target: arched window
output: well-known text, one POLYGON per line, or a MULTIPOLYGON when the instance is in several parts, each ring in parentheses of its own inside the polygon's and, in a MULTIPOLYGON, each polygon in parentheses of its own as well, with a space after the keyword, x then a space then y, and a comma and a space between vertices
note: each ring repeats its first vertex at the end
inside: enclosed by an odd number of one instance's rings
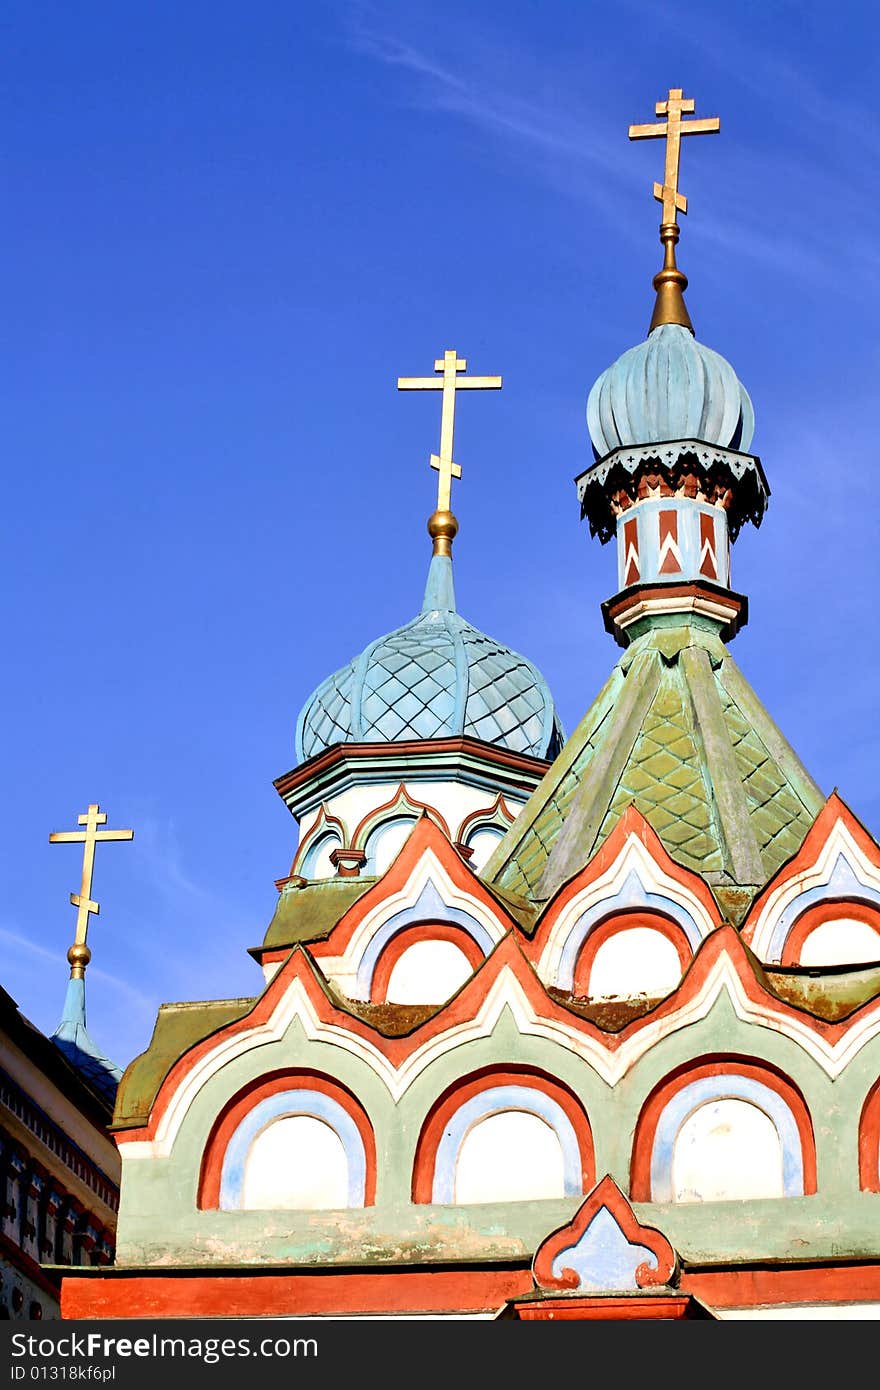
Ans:
POLYGON ((456 1156, 453 1184, 450 1200, 457 1204, 521 1201, 566 1196, 565 1156, 561 1139, 553 1120, 527 1110, 503 1109, 479 1118, 465 1133, 456 1156))
POLYGON ((700 1104, 685 1120, 674 1137, 671 1161, 671 1199, 676 1202, 780 1197, 784 1195, 783 1151, 780 1136, 773 1119, 753 1101, 729 1096, 700 1104))
POLYGON ((472 968, 465 953, 453 942, 425 940, 409 946, 396 962, 391 972, 385 993, 387 1002, 402 1004, 428 1004, 441 1003, 452 996, 470 976, 472 968))
POLYGON ((773 1069, 745 1058, 711 1060, 682 1070, 657 1087, 644 1106, 636 1130, 633 1153, 631 1189, 633 1200, 664 1202, 742 1200, 802 1195, 816 1191, 815 1147, 811 1122, 803 1098, 793 1085, 773 1069))
POLYGON ((432 1108, 424 1124, 417 1149, 413 1177, 413 1201, 443 1204, 522 1201, 580 1195, 594 1183, 592 1139, 587 1118, 574 1094, 548 1076, 522 1068, 500 1072, 493 1069, 451 1086, 432 1108))
POLYGON ((458 926, 440 922, 411 925, 392 936, 377 959, 371 982, 370 996, 372 1001, 402 1004, 439 1004, 451 997, 470 976, 483 959, 482 948, 467 931, 458 926))
POLYGON ((874 904, 835 900, 817 904, 803 912, 793 924, 785 940, 780 962, 785 965, 830 966, 856 965, 880 961, 880 912, 874 904))
POLYGON ((307 879, 321 879, 331 877, 336 874, 336 869, 330 859, 330 855, 333 850, 340 847, 342 842, 338 836, 331 831, 319 836, 309 847, 298 871, 307 879))
POLYGON ((203 1158, 199 1192, 199 1207, 226 1210, 330 1209, 371 1205, 375 1194, 375 1145, 371 1125, 357 1101, 346 1089, 328 1077, 308 1072, 278 1074, 239 1094, 224 1110, 212 1130, 203 1158))
MULTIPOLYGON (((345 1145, 336 1128, 325 1120, 308 1114, 293 1114, 274 1119, 253 1139, 243 1157, 241 1185, 236 1201, 224 1202, 221 1190, 221 1206, 239 1206, 243 1209, 307 1209, 340 1208, 362 1204, 362 1193, 351 1191, 351 1167, 345 1145)), ((302 1103, 292 1093, 287 1099, 294 1104, 302 1103)))
POLYGON ((367 875, 382 876, 394 861, 408 838, 415 824, 415 818, 408 817, 395 817, 382 822, 371 831, 364 847, 367 857, 363 872, 367 875))
POLYGON ((500 841, 503 837, 504 831, 503 827, 482 826, 469 837, 466 843, 472 852, 469 862, 471 867, 477 871, 483 867, 500 841))
POLYGON ((617 915, 597 924, 586 937, 577 958, 574 974, 574 993, 592 998, 631 997, 638 995, 661 997, 673 991, 678 985, 692 955, 690 944, 684 932, 676 922, 659 914, 632 912, 617 915))

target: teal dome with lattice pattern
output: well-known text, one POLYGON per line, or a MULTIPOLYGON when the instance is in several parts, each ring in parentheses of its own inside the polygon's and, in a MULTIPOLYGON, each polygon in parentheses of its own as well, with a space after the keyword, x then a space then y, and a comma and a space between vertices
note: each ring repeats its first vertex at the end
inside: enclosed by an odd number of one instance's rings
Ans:
POLYGON ((526 755, 554 759, 565 738, 548 686, 538 669, 524 657, 471 625, 456 612, 451 557, 436 554, 432 559, 422 610, 412 621, 372 642, 357 656, 318 686, 300 712, 296 734, 297 756, 301 763, 339 742, 395 742, 437 739, 466 735, 526 755))

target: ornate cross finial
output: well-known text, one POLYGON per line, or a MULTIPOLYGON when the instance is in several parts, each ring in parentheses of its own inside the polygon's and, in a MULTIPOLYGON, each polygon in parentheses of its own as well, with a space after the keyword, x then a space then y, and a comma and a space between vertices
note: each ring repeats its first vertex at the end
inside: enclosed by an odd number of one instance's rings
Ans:
POLYGON ((87 966, 92 956, 86 942, 90 914, 98 915, 100 908, 99 904, 91 899, 95 846, 98 841, 123 840, 133 840, 134 830, 99 830, 98 826, 107 824, 107 815, 99 811, 99 804, 89 804, 87 813, 78 815, 78 824, 85 827, 83 831, 55 832, 49 834, 50 843, 83 842, 83 861, 80 894, 70 893, 70 902, 78 908, 74 943, 68 951, 68 960, 71 966, 71 978, 83 978, 87 966))
POLYGON ((678 191, 680 156, 680 141, 682 136, 715 133, 721 129, 719 117, 683 121, 681 116, 695 111, 694 99, 683 99, 683 89, 670 89, 667 101, 656 103, 655 113, 667 117, 666 122, 629 126, 629 139, 666 137, 666 152, 664 184, 653 183, 654 198, 662 203, 662 225, 677 224, 677 212, 687 213, 687 198, 678 191))
POLYGON ((682 121, 682 116, 695 111, 695 100, 683 98, 683 89, 669 89, 667 100, 656 103, 655 114, 667 117, 663 122, 629 126, 629 140, 664 137, 666 141, 664 184, 653 183, 654 196, 662 205, 660 238, 664 246, 664 267, 654 278, 657 299, 649 331, 664 323, 678 324, 694 331, 682 294, 688 280, 676 266, 675 245, 679 237, 677 212, 687 213, 687 198, 678 191, 681 136, 716 133, 720 130, 720 119, 716 117, 682 121))
POLYGON ((434 372, 443 375, 432 377, 399 377, 397 383, 399 390, 442 390, 440 453, 430 455, 430 465, 439 472, 437 508, 427 526, 434 540, 434 553, 451 554, 451 542, 457 531, 457 523, 451 512, 451 479, 461 477, 461 467, 453 461, 455 398, 457 389, 501 389, 502 377, 458 375, 467 371, 467 360, 458 358, 455 350, 446 350, 443 357, 434 361, 434 372))

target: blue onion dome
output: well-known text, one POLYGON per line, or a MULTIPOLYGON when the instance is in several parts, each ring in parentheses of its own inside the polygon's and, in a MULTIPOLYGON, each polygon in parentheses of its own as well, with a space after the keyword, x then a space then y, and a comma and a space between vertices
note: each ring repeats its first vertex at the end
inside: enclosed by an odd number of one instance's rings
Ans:
POLYGON ((466 735, 524 755, 553 759, 564 743, 564 733, 545 679, 530 661, 472 626, 456 612, 451 555, 433 555, 422 610, 412 621, 369 644, 358 656, 319 685, 300 712, 296 734, 297 756, 301 762, 340 742, 389 742, 437 739, 466 735))
POLYGON ((747 452, 754 432, 754 411, 748 395, 730 364, 719 354, 697 341, 689 327, 667 321, 652 329, 646 340, 624 353, 596 381, 590 393, 587 408, 588 427, 597 459, 618 448, 666 441, 691 439, 726 448, 747 452))

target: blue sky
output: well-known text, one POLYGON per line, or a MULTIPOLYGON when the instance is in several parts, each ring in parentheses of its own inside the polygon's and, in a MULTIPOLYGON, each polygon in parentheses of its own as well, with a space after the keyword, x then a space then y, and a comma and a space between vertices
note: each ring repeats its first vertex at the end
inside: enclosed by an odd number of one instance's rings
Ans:
POLYGON ((646 334, 660 252, 651 183, 662 174, 661 144, 626 140, 670 86, 682 85, 701 115, 721 115, 721 135, 684 143, 681 186, 691 202, 679 252, 697 335, 732 362, 756 404, 755 444, 773 489, 765 525, 742 535, 733 553, 733 585, 749 595, 751 620, 732 653, 824 790, 837 789, 876 834, 880 829, 876 513, 880 167, 878 21, 872 5, 805 1, 641 4, 641 0, 407 3, 157 2, 143 7, 6 0, 0 47, 2 563, 6 661, 2 695, 3 983, 34 1022, 51 1031, 62 1008, 79 852, 47 841, 96 799, 136 840, 99 849, 94 891, 103 908, 90 933, 89 1026, 120 1064, 146 1046, 159 1001, 255 993, 261 978, 245 948, 260 942, 295 847, 295 827, 271 783, 294 764, 295 715, 314 686, 374 637, 415 615, 426 573, 439 415, 436 398, 397 394, 396 376, 425 373, 447 346, 504 380, 503 392, 465 397, 459 409, 456 578, 460 611, 540 665, 571 731, 620 654, 603 629, 598 604, 616 588, 613 549, 589 540, 571 480, 592 461, 584 418, 588 387, 609 362, 646 334))

